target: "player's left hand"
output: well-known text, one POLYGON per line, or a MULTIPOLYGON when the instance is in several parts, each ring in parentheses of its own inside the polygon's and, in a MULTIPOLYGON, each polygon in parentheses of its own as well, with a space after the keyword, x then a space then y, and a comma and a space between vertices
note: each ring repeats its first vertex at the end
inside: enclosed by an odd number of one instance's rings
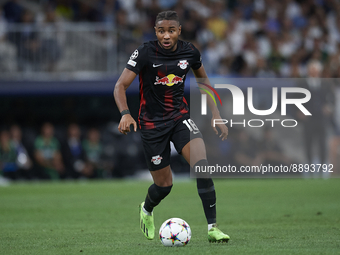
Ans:
POLYGON ((214 115, 211 121, 211 124, 214 131, 217 136, 219 133, 217 129, 216 130, 216 126, 218 127, 221 132, 222 133, 218 136, 223 139, 222 140, 222 141, 226 140, 228 135, 228 127, 224 124, 215 124, 215 128, 213 125, 214 121, 214 119, 221 119, 221 117, 214 117, 214 115))

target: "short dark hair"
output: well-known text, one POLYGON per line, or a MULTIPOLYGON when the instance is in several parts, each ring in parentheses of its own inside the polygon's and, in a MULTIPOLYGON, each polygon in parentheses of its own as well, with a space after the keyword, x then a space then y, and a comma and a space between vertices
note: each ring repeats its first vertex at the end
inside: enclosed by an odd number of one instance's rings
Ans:
POLYGON ((156 18, 155 24, 156 26, 158 22, 164 20, 174 20, 178 22, 178 24, 179 22, 180 24, 178 15, 176 11, 163 11, 158 14, 156 18))

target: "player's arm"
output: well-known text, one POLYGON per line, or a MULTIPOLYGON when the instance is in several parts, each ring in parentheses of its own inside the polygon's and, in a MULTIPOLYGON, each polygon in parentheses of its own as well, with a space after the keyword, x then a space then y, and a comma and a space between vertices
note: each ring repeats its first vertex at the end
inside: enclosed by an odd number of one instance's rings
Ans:
MULTIPOLYGON (((124 111, 125 110, 129 110, 127 103, 126 92, 127 89, 131 84, 136 77, 136 73, 126 68, 125 68, 122 73, 116 84, 113 92, 116 104, 120 112, 124 111)), ((137 129, 137 124, 136 122, 131 115, 132 114, 124 114, 121 118, 118 128, 119 132, 126 135, 130 130, 130 125, 134 125, 134 130, 136 133, 137 129)))
MULTIPOLYGON (((205 89, 207 88, 200 83, 199 82, 206 84, 207 84, 211 86, 207 75, 203 65, 201 65, 201 67, 195 70, 194 69, 192 70, 197 80, 199 81, 198 86, 203 88, 205 89)), ((207 102, 208 106, 212 113, 212 123, 213 125, 213 120, 216 119, 222 119, 220 115, 219 111, 213 100, 209 95, 207 98, 207 102)), ((228 129, 226 125, 224 124, 216 124, 216 126, 220 129, 221 133, 219 137, 221 137, 223 142, 226 138, 227 140, 228 133, 228 129)), ((212 126, 216 134, 218 134, 218 130, 212 125, 212 126)), ((207 93, 202 90, 199 91, 204 94, 207 93)), ((211 90, 211 94, 213 95, 213 93, 211 90)))

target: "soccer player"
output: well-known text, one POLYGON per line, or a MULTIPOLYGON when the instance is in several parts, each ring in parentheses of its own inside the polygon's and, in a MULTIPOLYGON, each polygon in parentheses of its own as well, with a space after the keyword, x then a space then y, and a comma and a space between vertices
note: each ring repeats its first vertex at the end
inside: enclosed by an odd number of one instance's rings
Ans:
MULTIPOLYGON (((191 167, 200 166, 208 166, 205 148, 201 133, 190 118, 188 106, 184 96, 184 84, 187 73, 191 67, 196 78, 207 79, 206 73, 201 61, 200 53, 191 43, 182 41, 178 39, 181 29, 177 13, 173 11, 165 11, 158 14, 155 23, 155 32, 158 40, 144 43, 133 52, 127 64, 115 86, 114 93, 115 100, 122 116, 118 128, 122 134, 130 133, 130 124, 137 132, 137 124, 130 114, 127 103, 126 90, 130 85, 137 75, 139 75, 140 89, 140 106, 138 120, 138 124, 141 134, 143 145, 148 167, 153 178, 154 183, 149 187, 145 200, 140 206, 140 227, 146 238, 153 239, 155 230, 153 215, 153 209, 170 193, 172 186, 172 173, 170 167, 170 140, 174 143, 176 150, 184 157, 191 167)), ((198 192, 201 199, 208 224, 208 241, 213 242, 227 242, 230 238, 216 227, 216 198, 214 185, 211 178, 197 178, 197 185, 198 192)), ((213 119, 221 119, 218 109, 213 102, 208 100, 208 105, 212 112, 213 119)), ((221 132, 220 136, 222 140, 227 139, 228 131, 226 125, 217 125, 221 132)), ((213 127, 216 134, 219 132, 213 127)))

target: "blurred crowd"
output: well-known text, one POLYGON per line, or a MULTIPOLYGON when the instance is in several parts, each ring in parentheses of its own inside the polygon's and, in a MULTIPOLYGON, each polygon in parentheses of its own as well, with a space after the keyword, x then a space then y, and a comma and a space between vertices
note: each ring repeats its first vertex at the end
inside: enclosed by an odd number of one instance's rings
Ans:
POLYGON ((136 135, 132 135, 128 137, 129 143, 123 141, 126 137, 115 134, 106 134, 106 136, 110 138, 104 139, 105 133, 98 128, 82 128, 78 124, 73 123, 64 128, 57 127, 57 133, 53 124, 46 122, 41 127, 40 133, 30 132, 23 132, 21 127, 17 125, 13 125, 8 128, 3 128, 0 132, 0 174, 6 178, 14 180, 31 179, 52 179, 50 180, 71 179, 119 178, 134 174, 136 170, 145 168, 143 151, 141 149, 140 142, 136 135), (26 137, 22 134, 26 133, 26 137))
MULTIPOLYGON (((0 131, 0 176, 13 180, 37 180, 98 179, 119 178, 133 176, 139 171, 147 168, 144 156, 143 147, 138 133, 131 133, 126 136, 119 134, 116 129, 117 125, 109 126, 110 134, 105 134, 105 129, 93 128, 84 128, 75 123, 71 124, 64 128, 56 127, 49 122, 44 122, 39 133, 24 131, 20 126, 15 124, 0 131)), ((230 133, 227 141, 221 142, 219 140, 206 144, 209 152, 209 158, 214 162, 222 164, 227 160, 228 164, 238 167, 245 165, 253 166, 263 164, 269 164, 273 166, 286 165, 297 161, 286 156, 279 142, 274 136, 271 129, 266 128, 260 139, 255 138, 243 129, 233 128, 230 133)), ((171 154, 172 158, 171 165, 172 169, 175 174, 183 173, 188 176, 190 168, 183 157, 177 154, 172 144, 171 154)))
MULTIPOLYGON (((192 41, 201 51, 207 72, 211 74, 215 74, 248 77, 305 77, 307 72, 307 63, 311 60, 319 60, 324 67, 322 77, 338 77, 340 72, 340 2, 336 0, 201 0, 194 1, 166 0, 41 0, 32 1, 42 5, 43 14, 33 13, 21 6, 18 0, 9 0, 2 7, 2 14, 0 14, 0 23, 39 23, 46 27, 46 41, 40 45, 46 52, 45 57, 51 64, 50 68, 52 71, 54 63, 60 58, 60 48, 56 42, 49 41, 48 27, 55 25, 61 20, 76 22, 103 22, 118 29, 120 38, 118 48, 129 55, 142 41, 155 39, 154 32, 154 24, 156 15, 161 11, 171 9, 177 11, 180 17, 182 28, 182 39, 192 41), (137 41, 128 41, 129 37, 137 38, 137 41)), ((38 47, 34 40, 35 35, 31 34, 29 40, 29 47, 31 51, 38 47)), ((4 36, 4 28, 0 29, 0 38, 4 36)))
MULTIPOLYGON (((57 33, 63 24, 69 22, 78 23, 83 22, 104 24, 117 30, 117 48, 125 64, 131 54, 143 41, 155 40, 154 26, 156 15, 163 10, 175 10, 179 15, 182 27, 181 39, 193 42, 201 52, 205 68, 209 75, 219 75, 233 77, 248 77, 271 78, 289 77, 294 78, 307 77, 300 86, 308 89, 312 94, 312 99, 307 108, 314 114, 310 117, 291 114, 301 123, 303 132, 302 141, 306 162, 311 163, 316 162, 312 147, 317 146, 317 162, 327 163, 327 149, 332 163, 338 159, 340 144, 339 116, 337 112, 336 94, 339 87, 334 81, 330 84, 319 78, 340 78, 340 1, 336 0, 138 0, 34 0, 27 1, 7 0, 0 7, 0 71, 4 62, 8 63, 5 56, 14 49, 17 60, 17 71, 39 71, 41 63, 46 63, 44 71, 57 71, 56 67, 63 55, 62 37, 57 33), (328 121, 333 128, 333 137, 328 144, 328 121), (22 25, 21 29, 8 32, 7 28, 14 24, 22 25), (33 3, 40 8, 35 9, 24 3, 33 3)), ((127 175, 126 168, 131 170, 128 174, 145 167, 144 157, 138 134, 130 134, 126 137, 118 136, 113 141, 121 150, 103 149, 103 141, 110 140, 99 138, 104 134, 97 129, 85 129, 76 124, 71 124, 59 137, 55 137, 53 124, 45 123, 42 127, 41 133, 26 143, 21 142, 21 130, 18 125, 1 131, 0 140, 0 168, 4 176, 14 179, 19 178, 101 178, 127 175), (104 154, 111 151, 110 155, 104 154)), ((234 135, 230 134, 230 141, 221 145, 235 165, 240 164, 256 165, 267 162, 287 164, 296 160, 286 157, 270 131, 266 130, 263 135, 263 141, 254 141, 249 133, 241 131, 234 135)), ((271 101, 271 95, 260 94, 260 102, 265 104, 265 110, 271 101)), ((105 33, 96 33, 97 38, 106 37, 105 33)))

